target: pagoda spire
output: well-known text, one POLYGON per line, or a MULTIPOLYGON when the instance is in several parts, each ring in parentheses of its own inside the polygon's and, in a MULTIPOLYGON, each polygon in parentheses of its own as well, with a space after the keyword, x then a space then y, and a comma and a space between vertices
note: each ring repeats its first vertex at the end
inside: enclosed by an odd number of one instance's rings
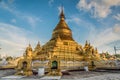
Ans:
POLYGON ((66 23, 65 21, 65 17, 63 9, 63 7, 61 7, 61 11, 59 17, 60 19, 58 23, 53 31, 52 37, 51 40, 55 40, 58 36, 59 34, 60 39, 63 40, 69 40, 74 41, 72 37, 72 33, 70 28, 69 27, 66 23))
POLYGON ((98 54, 98 50, 96 46, 95 50, 98 54))
POLYGON ((91 46, 90 41, 88 45, 91 46))
POLYGON ((31 47, 31 44, 29 42, 29 47, 31 47))
POLYGON ((96 46, 95 50, 98 51, 97 47, 96 46))
POLYGON ((35 48, 35 51, 37 51, 41 50, 40 42, 38 40, 38 42, 35 48))
POLYGON ((86 39, 85 46, 89 45, 88 44, 88 41, 86 39))
POLYGON ((40 46, 40 42, 39 40, 37 46, 40 46))
POLYGON ((26 49, 27 50, 31 50, 32 52, 32 48, 30 42, 28 46, 26 49))
POLYGON ((65 19, 64 10, 63 5, 61 8, 60 16, 59 16, 61 20, 64 20, 65 19))

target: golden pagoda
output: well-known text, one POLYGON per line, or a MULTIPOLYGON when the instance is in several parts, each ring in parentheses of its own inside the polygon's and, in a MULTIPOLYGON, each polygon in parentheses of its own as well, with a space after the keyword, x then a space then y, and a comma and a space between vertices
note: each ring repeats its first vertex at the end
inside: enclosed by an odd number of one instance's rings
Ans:
POLYGON ((42 61, 42 63, 33 63, 34 68, 35 66, 39 67, 44 66, 49 73, 47 74, 50 75, 62 75, 61 72, 61 70, 78 69, 80 69, 81 66, 86 66, 80 62, 83 62, 81 61, 88 62, 90 66, 92 61, 93 64, 93 61, 97 61, 101 60, 100 54, 98 53, 97 48, 95 49, 91 44, 86 41, 85 45, 83 47, 74 40, 72 36, 72 32, 71 30, 65 21, 65 17, 63 9, 62 8, 59 18, 60 19, 54 30, 53 30, 51 39, 45 44, 42 46, 40 46, 40 42, 39 41, 34 50, 33 51, 30 44, 29 47, 27 47, 26 51, 24 55, 25 55, 23 60, 19 60, 21 61, 21 64, 18 66, 22 68, 22 61, 27 60, 33 61, 36 60, 42 61))
POLYGON ((33 75, 33 69, 37 69, 41 67, 43 68, 44 67, 46 72, 48 72, 47 76, 48 75, 52 75, 55 76, 62 75, 61 70, 71 70, 80 69, 86 66, 88 66, 90 71, 96 68, 108 67, 108 69, 110 65, 110 69, 112 64, 114 65, 114 62, 110 62, 110 64, 108 64, 109 62, 109 60, 115 60, 116 58, 115 56, 111 55, 108 54, 108 52, 100 54, 98 52, 97 48, 94 48, 87 40, 84 46, 82 46, 75 41, 72 36, 72 32, 71 30, 65 21, 65 17, 64 12, 62 7, 61 12, 59 17, 59 21, 58 23, 54 29, 52 33, 52 37, 51 38, 47 43, 42 46, 41 46, 39 41, 38 43, 34 49, 34 51, 32 48, 30 44, 29 45, 26 49, 24 54, 23 55, 18 61, 18 63, 16 67, 17 70, 16 75, 24 75, 28 76, 33 75))
POLYGON ((17 65, 15 69, 18 71, 14 74, 17 75, 22 75, 29 76, 33 75, 32 68, 32 64, 31 66, 32 62, 32 53, 33 53, 31 45, 29 43, 29 46, 27 47, 23 56, 24 57, 19 60, 17 65))
POLYGON ((65 21, 65 16, 63 10, 63 8, 60 14, 60 20, 59 22, 53 31, 52 36, 52 37, 45 45, 44 44, 39 52, 37 49, 38 52, 35 58, 44 58, 44 60, 46 59, 50 59, 51 57, 56 56, 59 58, 57 59, 64 60, 73 60, 73 59, 78 60, 82 60, 83 57, 79 55, 81 55, 80 52, 82 52, 82 46, 80 45, 76 42, 74 40, 72 36, 72 32, 70 28, 68 26, 65 21))
POLYGON ((99 54, 96 47, 96 49, 94 49, 94 47, 90 45, 91 44, 86 41, 85 46, 83 47, 74 40, 72 36, 72 32, 71 30, 65 21, 65 17, 63 9, 62 8, 59 18, 60 19, 58 23, 54 29, 52 33, 52 37, 51 38, 47 43, 40 47, 40 43, 38 43, 34 51, 33 52, 33 59, 36 60, 46 61, 46 60, 50 61, 51 59, 56 58, 58 60, 60 60, 60 65, 61 69, 64 67, 68 67, 72 66, 73 67, 78 66, 82 66, 76 61, 85 61, 89 62, 97 60, 100 60, 101 59, 99 54), (69 63, 71 64, 68 64, 69 63))

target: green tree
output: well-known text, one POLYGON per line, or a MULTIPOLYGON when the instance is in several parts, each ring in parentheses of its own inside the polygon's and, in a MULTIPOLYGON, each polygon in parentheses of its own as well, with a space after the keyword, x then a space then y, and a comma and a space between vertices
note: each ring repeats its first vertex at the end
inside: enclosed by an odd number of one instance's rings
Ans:
POLYGON ((14 58, 10 56, 9 55, 6 59, 6 61, 12 60, 14 58))
POLYGON ((116 54, 113 56, 116 56, 116 58, 120 58, 120 54, 116 54))
POLYGON ((2 58, 0 58, 0 61, 2 61, 2 58))

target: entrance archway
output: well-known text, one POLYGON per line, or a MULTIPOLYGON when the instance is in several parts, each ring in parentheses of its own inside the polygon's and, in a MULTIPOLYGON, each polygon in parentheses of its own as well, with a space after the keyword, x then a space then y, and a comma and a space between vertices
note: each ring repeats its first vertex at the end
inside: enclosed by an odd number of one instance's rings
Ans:
POLYGON ((27 62, 25 61, 21 64, 23 65, 22 68, 24 71, 27 67, 27 62))
POLYGON ((51 70, 52 69, 58 69, 58 62, 57 61, 53 61, 52 64, 51 70))

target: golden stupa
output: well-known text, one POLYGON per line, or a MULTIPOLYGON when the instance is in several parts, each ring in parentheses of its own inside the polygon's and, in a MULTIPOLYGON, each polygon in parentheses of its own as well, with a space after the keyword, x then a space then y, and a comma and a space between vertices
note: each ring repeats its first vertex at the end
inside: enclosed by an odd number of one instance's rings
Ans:
MULTIPOLYGON (((91 65, 94 66, 94 61, 98 61, 103 60, 98 52, 97 48, 94 48, 91 44, 86 41, 85 45, 83 47, 74 40, 72 36, 72 32, 71 30, 65 21, 65 16, 62 8, 59 18, 61 18, 60 19, 57 25, 53 31, 51 39, 45 44, 42 46, 41 46, 39 41, 38 43, 34 50, 32 48, 30 44, 26 49, 26 52, 24 54, 24 59, 20 60, 18 65, 19 69, 19 70, 18 74, 23 67, 23 62, 28 62, 29 70, 28 68, 29 72, 25 74, 28 75, 32 75, 31 71, 33 67, 34 68, 45 67, 46 71, 50 72, 47 74, 52 75, 61 75, 61 70, 78 69, 86 65, 91 67, 91 65), (38 60, 42 62, 35 62, 34 61, 38 60), (33 62, 32 65, 32 68, 30 65, 31 62, 33 62), (82 63, 80 62, 87 62, 87 64, 82 63)), ((24 69, 26 70, 28 69, 24 69)), ((23 71, 25 72, 27 71, 23 71)))
POLYGON ((80 46, 77 42, 76 43, 72 37, 72 33, 70 28, 68 26, 65 21, 65 17, 62 9, 60 16, 60 20, 59 22, 53 31, 52 36, 52 37, 46 44, 42 46, 41 50, 37 52, 35 49, 36 53, 35 52, 36 56, 35 58, 40 58, 49 59, 54 56, 56 56, 61 60, 67 60, 65 59, 73 60, 74 57, 76 60, 81 60, 82 58, 79 53, 80 53, 82 48, 81 45, 80 46))
POLYGON ((39 60, 44 61, 48 60, 48 61, 55 57, 58 57, 55 59, 60 60, 60 67, 73 66, 80 66, 76 64, 75 61, 85 61, 90 62, 96 60, 94 61, 99 60, 101 60, 100 56, 97 50, 97 47, 95 50, 94 47, 90 45, 91 44, 86 41, 85 45, 83 47, 74 40, 72 36, 72 32, 71 30, 65 21, 65 17, 63 9, 62 9, 59 17, 60 19, 54 30, 53 30, 51 39, 45 44, 42 46, 41 47, 39 41, 34 51, 33 50, 33 54, 32 59, 35 60, 39 60), (66 64, 70 62, 74 62, 74 64, 71 63, 70 65, 66 64))

